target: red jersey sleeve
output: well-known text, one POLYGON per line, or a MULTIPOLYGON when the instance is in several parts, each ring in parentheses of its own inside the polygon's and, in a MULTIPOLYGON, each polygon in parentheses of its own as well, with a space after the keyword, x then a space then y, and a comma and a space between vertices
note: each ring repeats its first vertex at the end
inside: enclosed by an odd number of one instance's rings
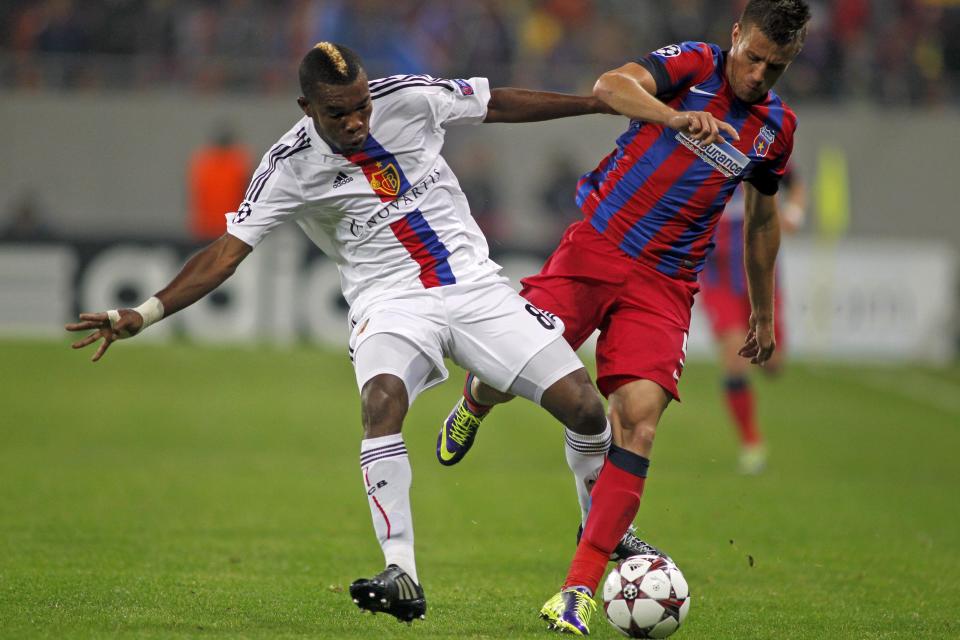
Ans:
POLYGON ((703 81, 713 73, 716 63, 713 50, 709 44, 701 42, 681 42, 683 43, 669 45, 656 50, 637 62, 649 71, 655 80, 657 97, 672 95, 685 88, 703 81))
POLYGON ((757 165, 744 180, 752 185, 762 194, 771 196, 777 193, 781 182, 787 174, 794 143, 794 133, 798 122, 792 111, 788 111, 784 117, 782 133, 771 148, 769 156, 762 162, 757 165))

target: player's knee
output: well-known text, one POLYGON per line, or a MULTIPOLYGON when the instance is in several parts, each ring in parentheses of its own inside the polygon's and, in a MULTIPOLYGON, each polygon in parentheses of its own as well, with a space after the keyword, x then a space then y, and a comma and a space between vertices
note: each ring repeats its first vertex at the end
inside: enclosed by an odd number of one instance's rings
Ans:
POLYGON ((640 420, 619 420, 619 434, 620 446, 627 449, 645 456, 649 456, 651 450, 654 442, 657 425, 656 421, 647 419, 640 420))
POLYGON ((593 435, 602 433, 606 426, 606 417, 603 404, 598 393, 586 373, 582 372, 582 379, 575 380, 570 393, 565 424, 571 431, 586 435, 593 435))
POLYGON ((595 434, 602 433, 606 427, 607 420, 603 404, 597 392, 592 386, 583 389, 581 402, 578 404, 576 416, 576 428, 570 428, 578 433, 587 434, 595 434))
POLYGON ((614 440, 619 445, 642 455, 649 456, 659 421, 670 400, 670 394, 658 383, 645 379, 641 379, 619 387, 610 397, 610 417, 614 430, 614 440))
POLYGON ((656 424, 638 424, 628 429, 624 429, 620 432, 621 440, 620 446, 641 455, 648 456, 652 449, 655 437, 656 428, 656 424))
POLYGON ((396 377, 388 374, 383 374, 374 377, 365 384, 361 393, 361 399, 362 419, 365 438, 372 438, 395 434, 401 431, 402 425, 408 406, 407 392, 403 381, 396 377))

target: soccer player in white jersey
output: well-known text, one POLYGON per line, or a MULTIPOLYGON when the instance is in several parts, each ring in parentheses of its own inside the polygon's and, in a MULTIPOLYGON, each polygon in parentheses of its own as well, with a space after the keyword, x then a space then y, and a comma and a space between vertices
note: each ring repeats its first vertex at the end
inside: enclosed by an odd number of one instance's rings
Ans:
POLYGON ((151 324, 196 302, 224 282, 270 230, 287 221, 296 222, 338 266, 352 330, 349 344, 361 397, 363 436, 360 459, 363 486, 387 567, 373 578, 357 580, 350 588, 355 603, 364 610, 387 612, 406 622, 425 615, 426 603, 414 560, 414 540, 409 493, 412 473, 400 429, 408 408, 420 392, 446 379, 444 355, 472 371, 494 388, 538 402, 566 426, 567 457, 583 502, 602 465, 611 437, 601 400, 581 362, 562 337, 563 324, 520 297, 499 273, 455 176, 440 154, 447 125, 487 122, 524 122, 610 111, 598 99, 507 88, 489 89, 487 79, 447 80, 419 75, 396 76, 369 82, 357 55, 344 46, 323 42, 305 55, 299 71, 302 96, 297 100, 305 115, 263 158, 237 211, 228 217, 227 233, 193 256, 167 286, 137 308, 83 314, 67 330, 94 332, 72 344, 78 349, 103 339, 92 359, 99 360, 114 341, 137 334, 151 324))

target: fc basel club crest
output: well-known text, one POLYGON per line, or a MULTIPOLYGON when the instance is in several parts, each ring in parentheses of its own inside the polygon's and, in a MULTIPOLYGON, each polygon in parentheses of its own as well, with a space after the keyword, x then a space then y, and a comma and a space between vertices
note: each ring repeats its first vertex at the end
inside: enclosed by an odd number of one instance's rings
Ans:
POLYGON ((389 163, 385 166, 378 162, 376 165, 378 170, 370 174, 369 181, 372 188, 378 195, 393 197, 398 196, 401 182, 399 172, 397 168, 393 163, 389 163))
POLYGON ((764 158, 773 142, 775 137, 775 132, 764 125, 761 128, 753 143, 753 152, 760 158, 764 158))

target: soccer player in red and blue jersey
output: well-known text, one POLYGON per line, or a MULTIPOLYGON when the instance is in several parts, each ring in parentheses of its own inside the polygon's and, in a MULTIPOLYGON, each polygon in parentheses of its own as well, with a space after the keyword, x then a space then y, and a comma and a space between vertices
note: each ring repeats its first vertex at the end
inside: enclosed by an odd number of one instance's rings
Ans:
MULTIPOLYGON (((771 89, 800 51, 811 11, 804 0, 750 0, 732 30, 732 45, 728 52, 713 44, 689 42, 667 46, 599 77, 593 94, 631 122, 613 151, 578 183, 576 197, 585 219, 571 225, 540 273, 523 280, 523 297, 564 321, 566 339, 577 348, 598 328, 597 385, 608 400, 614 441, 590 494, 591 502, 584 529, 562 590, 542 607, 541 614, 555 630, 587 635, 594 595, 608 560, 637 515, 657 425, 671 399, 679 399, 678 388, 698 274, 711 248, 717 220, 738 184, 745 184, 744 260, 751 304, 748 333, 739 353, 756 365, 767 363, 774 351, 774 266, 780 238, 775 195, 793 147, 796 115, 771 89)), ((508 398, 469 377, 464 396, 441 431, 442 442, 454 431, 468 448, 488 406, 508 398)), ((462 459, 462 452, 447 452, 449 458, 462 459)))
MULTIPOLYGON (((743 335, 747 330, 751 308, 743 257, 744 201, 743 190, 738 188, 729 202, 717 225, 714 237, 714 246, 700 274, 698 297, 703 306, 713 334, 722 369, 724 394, 727 407, 740 439, 739 471, 750 476, 760 473, 765 468, 767 451, 756 415, 754 393, 749 377, 749 364, 738 354, 743 335)), ((792 234, 802 225, 806 206, 806 189, 803 181, 791 164, 787 168, 781 180, 778 205, 781 231, 792 234)), ((763 371, 772 375, 778 373, 783 359, 785 340, 782 309, 783 295, 781 283, 778 276, 774 306, 774 333, 777 349, 763 371)))

